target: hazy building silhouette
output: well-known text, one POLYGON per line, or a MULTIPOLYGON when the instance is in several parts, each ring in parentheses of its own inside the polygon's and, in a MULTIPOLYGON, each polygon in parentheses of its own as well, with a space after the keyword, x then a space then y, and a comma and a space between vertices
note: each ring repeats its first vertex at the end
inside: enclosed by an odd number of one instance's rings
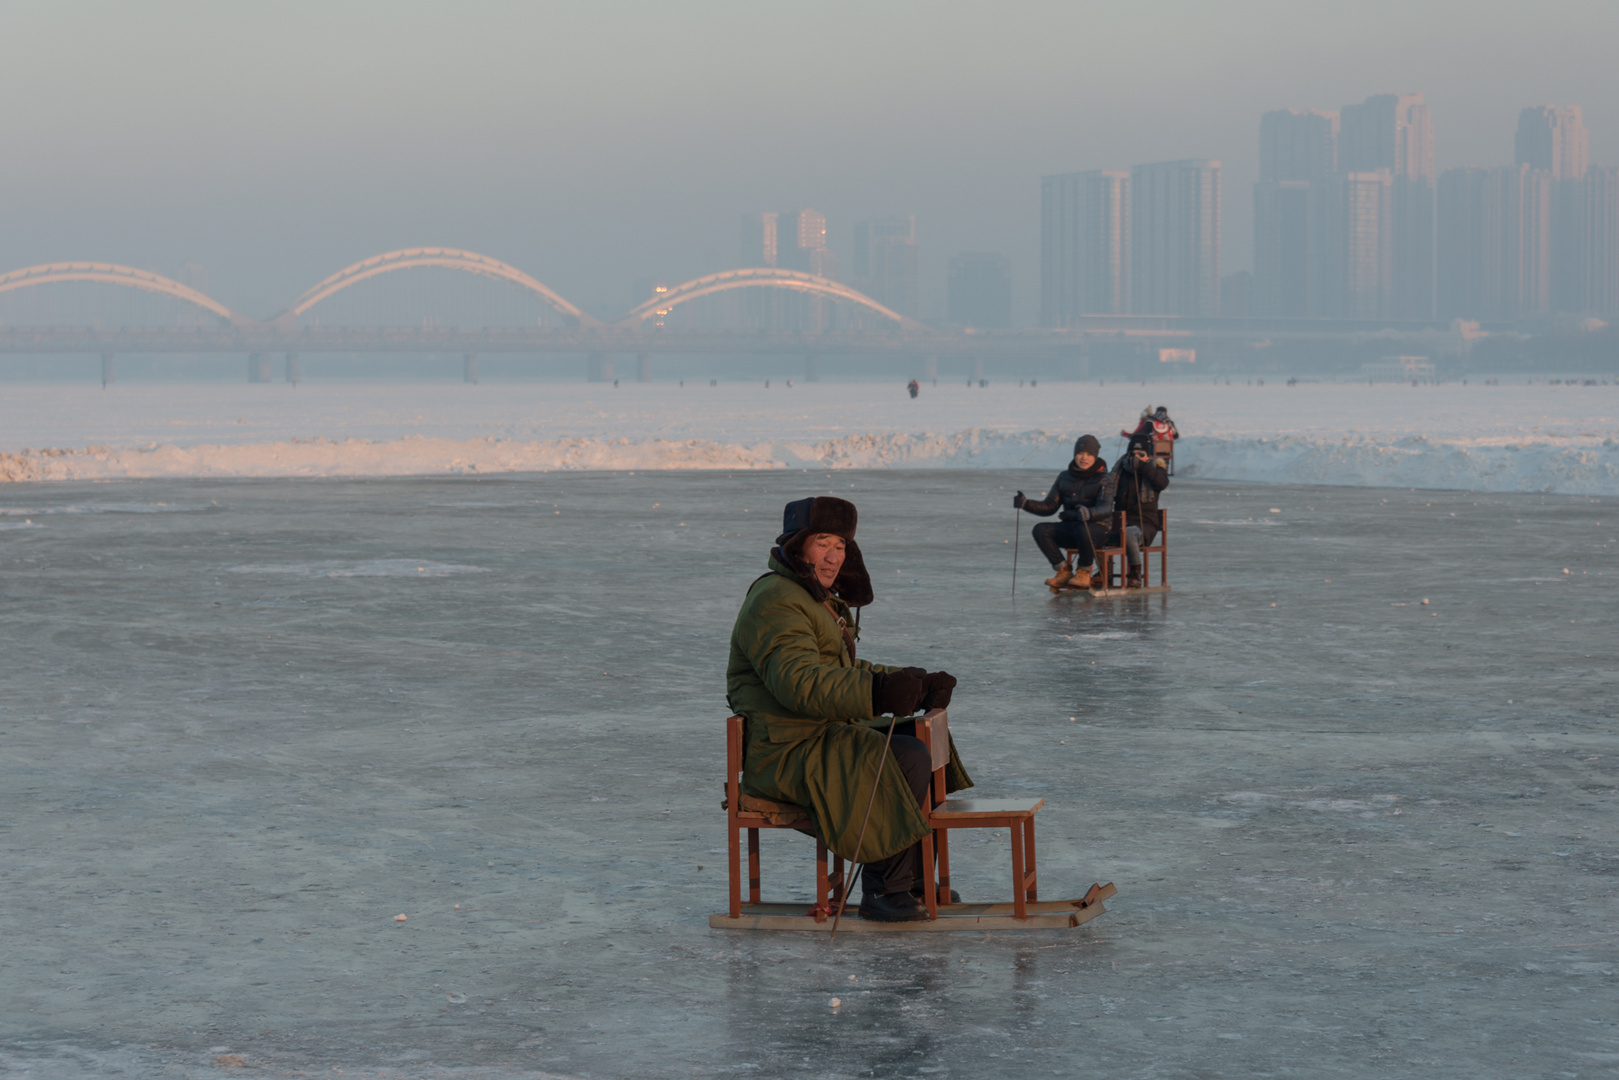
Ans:
POLYGON ((1551 178, 1551 307, 1560 311, 1581 311, 1585 306, 1582 251, 1586 229, 1584 180, 1589 166, 1589 135, 1579 106, 1540 105, 1522 109, 1514 139, 1514 159, 1517 164, 1545 173, 1551 178))
POLYGON ((1223 318, 1247 318, 1254 314, 1253 305, 1253 274, 1245 270, 1224 275, 1221 280, 1220 289, 1220 313, 1223 318))
POLYGON ((1123 171, 1088 171, 1042 177, 1041 258, 1041 325, 1067 327, 1081 314, 1123 314, 1130 311, 1129 284, 1130 232, 1130 173, 1123 171))
POLYGON ((1441 260, 1439 269, 1440 317, 1507 321, 1550 311, 1551 199, 1553 183, 1549 172, 1522 165, 1447 169, 1440 179, 1439 226, 1441 260))
MULTIPOLYGON (((1435 303, 1435 206, 1434 139, 1429 110, 1421 94, 1372 96, 1360 104, 1346 106, 1341 110, 1337 168, 1344 174, 1366 174, 1388 169, 1392 202, 1391 310, 1384 317, 1419 319, 1433 318, 1435 303)), ((1344 298, 1347 306, 1360 308, 1360 301, 1344 298)), ((1356 246, 1352 238, 1343 238, 1345 246, 1356 246)))
POLYGON ((1260 182, 1316 181, 1337 172, 1340 117, 1336 112, 1285 109, 1268 112, 1261 117, 1260 140, 1260 182))
POLYGON ((1352 319, 1385 319, 1393 317, 1395 277, 1393 271, 1396 254, 1394 229, 1395 203, 1393 178, 1388 168, 1371 171, 1338 173, 1313 185, 1311 205, 1312 233, 1316 240, 1311 279, 1313 313, 1319 316, 1352 319))
POLYGON ((1312 313, 1310 280, 1314 271, 1315 248, 1310 211, 1312 191, 1337 171, 1339 120, 1338 113, 1287 109, 1264 113, 1260 127, 1260 179, 1254 190, 1254 266, 1249 305, 1252 313, 1270 317, 1303 317, 1312 313))
POLYGON ((1560 106, 1545 105, 1525 107, 1520 114, 1514 142, 1516 164, 1548 172, 1554 180, 1579 180, 1584 178, 1589 164, 1589 135, 1584 123, 1580 106, 1560 106))
POLYGON ((1210 316, 1219 314, 1220 260, 1220 161, 1195 159, 1135 166, 1130 171, 1129 302, 1133 313, 1210 316))
POLYGON ((951 257, 948 263, 948 319, 953 324, 967 327, 991 329, 1009 328, 1012 324, 1010 260, 999 253, 963 253, 951 257))
POLYGON ((824 215, 810 208, 777 214, 777 266, 833 279, 838 275, 835 255, 826 247, 826 221, 824 215))
POLYGON ((773 267, 777 265, 778 251, 777 235, 778 231, 778 215, 773 213, 744 214, 741 220, 741 266, 745 268, 754 267, 773 267))
POLYGON ((898 215, 856 222, 852 286, 903 316, 918 318, 920 309, 920 266, 914 215, 898 215))
POLYGON ((1254 186, 1254 264, 1251 303, 1253 314, 1269 317, 1304 317, 1312 313, 1310 282, 1315 272, 1315 246, 1311 221, 1311 199, 1323 180, 1261 181, 1254 186))
POLYGON ((1589 167, 1581 183, 1582 207, 1580 241, 1575 255, 1579 268, 1580 292, 1578 310, 1590 314, 1619 318, 1619 167, 1589 167))

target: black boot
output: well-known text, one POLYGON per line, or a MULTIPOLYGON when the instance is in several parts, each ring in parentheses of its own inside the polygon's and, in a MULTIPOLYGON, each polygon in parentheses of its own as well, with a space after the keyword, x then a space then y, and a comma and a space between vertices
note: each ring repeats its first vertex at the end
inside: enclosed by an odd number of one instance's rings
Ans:
POLYGON ((858 911, 860 918, 883 922, 906 922, 927 920, 928 914, 925 907, 917 897, 908 892, 879 894, 875 893, 864 893, 858 911))
MULTIPOLYGON (((913 884, 910 890, 910 894, 916 897, 925 904, 926 899, 925 894, 925 883, 918 882, 913 884)), ((952 888, 949 892, 949 904, 958 905, 963 902, 958 892, 952 888)))

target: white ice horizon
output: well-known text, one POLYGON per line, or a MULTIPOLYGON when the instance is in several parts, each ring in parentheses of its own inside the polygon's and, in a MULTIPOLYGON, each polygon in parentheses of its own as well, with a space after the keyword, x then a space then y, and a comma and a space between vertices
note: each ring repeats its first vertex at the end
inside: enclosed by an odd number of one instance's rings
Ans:
POLYGON ((1133 427, 1143 405, 1167 405, 1182 430, 1177 475, 1211 480, 1605 495, 1619 494, 1619 387, 1559 385, 1258 384, 1071 382, 927 386, 914 402, 897 383, 748 383, 554 384, 352 383, 299 385, 125 384, 103 389, 66 384, 0 384, 0 481, 89 481, 156 478, 388 477, 568 471, 1013 468, 1052 474, 1065 465, 1073 439, 1085 431, 1100 436, 1109 459, 1122 449, 1121 429, 1133 427))

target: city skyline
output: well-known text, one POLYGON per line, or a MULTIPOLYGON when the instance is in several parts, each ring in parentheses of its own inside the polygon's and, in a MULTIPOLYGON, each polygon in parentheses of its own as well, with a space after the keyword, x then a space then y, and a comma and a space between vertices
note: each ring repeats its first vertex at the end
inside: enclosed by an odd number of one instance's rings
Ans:
POLYGON ((688 279, 734 258, 736 216, 753 208, 814 206, 830 220, 829 249, 850 266, 853 222, 897 213, 917 216, 925 316, 943 317, 947 260, 958 251, 1002 251, 1011 261, 1019 325, 1038 320, 1038 176, 1200 156, 1223 161, 1222 269, 1251 267, 1251 184, 1259 178, 1252 123, 1277 106, 1330 108, 1380 90, 1422 89, 1438 126, 1435 169, 1510 161, 1511 118, 1527 102, 1581 102, 1592 137, 1592 161, 1619 161, 1619 80, 1602 47, 1619 33, 1612 4, 1421 6, 1299 4, 1285 14, 1240 0, 1218 10, 1171 3, 1116 10, 1050 3, 1026 3, 992 12, 899 3, 876 11, 832 1, 805 18, 717 3, 675 11, 642 6, 475 3, 452 10, 408 2, 216 7, 159 0, 139 7, 65 0, 7 5, 0 15, 0 77, 10 100, 8 172, 0 187, 0 251, 8 268, 61 259, 105 259, 180 276, 187 263, 208 268, 211 290, 235 309, 266 312, 308 280, 376 252, 429 243, 481 251, 528 269, 591 310, 613 313, 636 277, 688 279))

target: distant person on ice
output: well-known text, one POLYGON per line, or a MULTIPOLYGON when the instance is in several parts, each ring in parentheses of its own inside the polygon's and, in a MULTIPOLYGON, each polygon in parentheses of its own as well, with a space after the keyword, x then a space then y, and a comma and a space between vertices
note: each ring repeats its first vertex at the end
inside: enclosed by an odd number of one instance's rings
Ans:
POLYGON ((920 385, 917 379, 913 378, 907 383, 907 388, 910 398, 915 399, 919 396, 920 385))
MULTIPOLYGON (((917 710, 946 707, 957 681, 947 673, 877 664, 855 657, 859 628, 851 611, 873 601, 872 585, 854 538, 858 516, 854 505, 836 497, 815 497, 788 503, 782 530, 768 560, 769 572, 751 584, 733 627, 727 671, 727 702, 745 718, 743 792, 807 808, 821 838, 833 852, 863 866, 860 917, 890 922, 925 920, 920 842, 930 829, 920 807, 931 780, 931 755, 908 720, 917 710), (886 714, 898 723, 885 756, 886 714), (860 830, 875 783, 876 795, 862 841, 860 830)), ((946 784, 951 791, 972 786, 952 744, 946 784)))
POLYGON ((1039 501, 1030 500, 1019 490, 1014 497, 1013 506, 1044 518, 1060 510, 1059 522, 1036 524, 1032 531, 1033 539, 1053 567, 1055 577, 1045 580, 1048 587, 1059 588, 1069 584, 1076 588, 1089 588, 1096 546, 1105 543, 1110 527, 1114 503, 1113 476, 1099 455, 1100 443, 1093 435, 1085 434, 1075 442, 1073 459, 1066 470, 1058 475, 1046 497, 1039 501), (1064 548, 1078 550, 1078 571, 1071 570, 1063 553, 1064 548))
MULTIPOLYGON (((1120 436, 1133 440, 1147 439, 1163 442, 1170 442, 1178 438, 1178 429, 1165 406, 1160 406, 1155 409, 1149 405, 1142 412, 1138 426, 1133 432, 1121 430, 1120 436)), ((1149 451, 1153 448, 1149 442, 1149 451)))
POLYGON ((1126 455, 1120 459, 1114 470, 1114 509, 1122 513, 1125 526, 1123 539, 1128 563, 1127 587, 1140 588, 1143 583, 1142 546, 1150 547, 1162 528, 1162 518, 1157 496, 1169 485, 1169 475, 1163 458, 1152 456, 1150 439, 1138 437, 1131 440, 1126 455))

